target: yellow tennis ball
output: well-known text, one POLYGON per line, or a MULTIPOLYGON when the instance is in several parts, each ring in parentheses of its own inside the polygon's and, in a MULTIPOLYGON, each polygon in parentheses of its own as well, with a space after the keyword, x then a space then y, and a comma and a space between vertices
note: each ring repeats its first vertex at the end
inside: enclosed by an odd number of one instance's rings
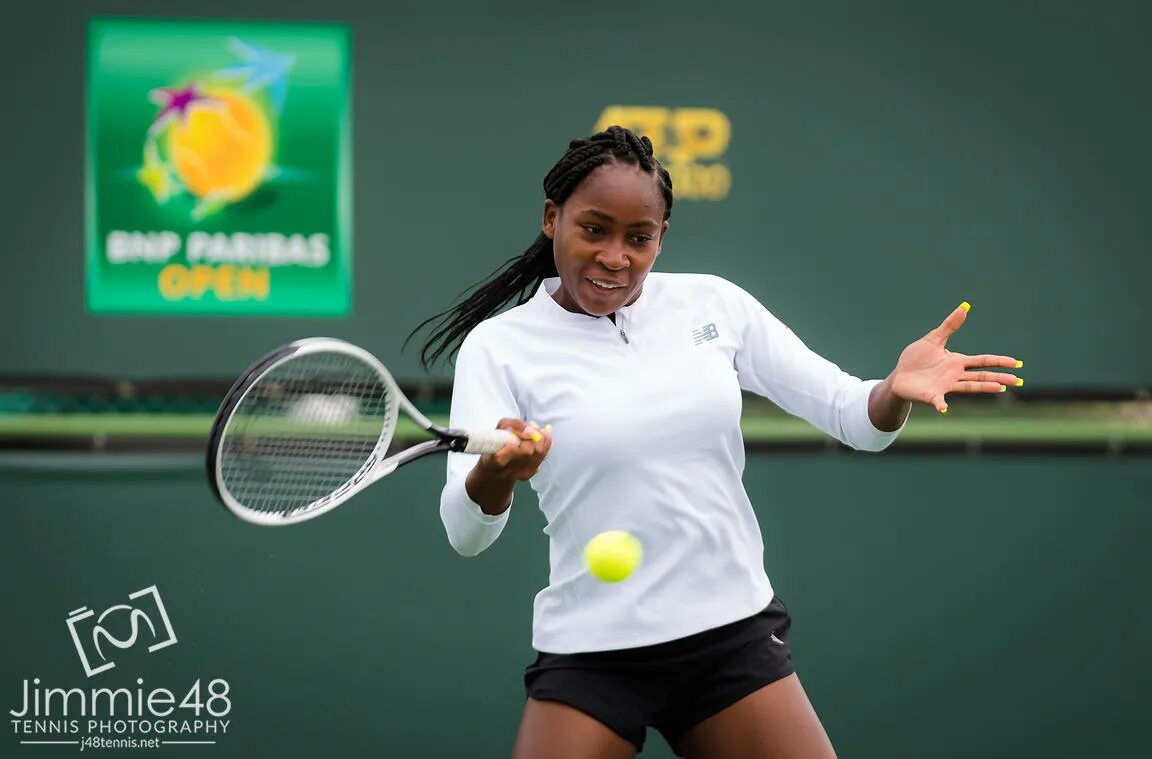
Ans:
POLYGON ((643 552, 641 543, 637 538, 625 531, 606 531, 597 535, 588 542, 584 551, 585 562, 592 575, 605 582, 619 582, 631 575, 641 561, 643 552))

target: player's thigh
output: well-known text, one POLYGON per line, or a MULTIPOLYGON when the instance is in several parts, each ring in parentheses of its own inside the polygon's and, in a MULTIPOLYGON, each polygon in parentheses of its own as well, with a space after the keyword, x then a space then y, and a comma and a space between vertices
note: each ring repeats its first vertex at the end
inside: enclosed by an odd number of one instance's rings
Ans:
POLYGON ((690 729, 683 740, 682 747, 686 759, 835 759, 835 751, 796 674, 791 674, 752 693, 690 729))
POLYGON ((546 701, 528 698, 512 753, 512 759, 634 759, 638 752, 633 744, 593 717, 569 705, 554 701, 546 701))

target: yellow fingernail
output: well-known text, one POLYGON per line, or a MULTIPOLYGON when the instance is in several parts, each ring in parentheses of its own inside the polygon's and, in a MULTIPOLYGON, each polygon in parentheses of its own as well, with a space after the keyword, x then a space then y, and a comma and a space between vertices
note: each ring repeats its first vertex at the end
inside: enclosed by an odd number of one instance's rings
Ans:
POLYGON ((1018 378, 1016 382, 1016 386, 1019 387, 1024 385, 1024 381, 1023 378, 1018 378))
POLYGON ((530 421, 529 424, 530 426, 539 428, 539 424, 534 421, 530 421))
POLYGON ((1015 367, 1016 368, 1022 368, 1023 366, 1023 361, 1021 360, 1017 360, 1015 367))
POLYGON ((941 415, 947 413, 948 409, 948 407, 945 407, 940 410, 941 415))
POLYGON ((551 431, 553 425, 549 424, 545 426, 544 430, 547 431, 551 431))
POLYGON ((1005 386, 1001 385, 1000 388, 999 392, 1006 392, 1007 388, 1007 386, 1005 386))
POLYGON ((533 442, 540 442, 542 439, 542 435, 538 432, 533 434, 531 438, 533 442))
POLYGON ((969 312, 971 307, 969 303, 965 301, 960 304, 960 308, 964 309, 965 312, 969 312))

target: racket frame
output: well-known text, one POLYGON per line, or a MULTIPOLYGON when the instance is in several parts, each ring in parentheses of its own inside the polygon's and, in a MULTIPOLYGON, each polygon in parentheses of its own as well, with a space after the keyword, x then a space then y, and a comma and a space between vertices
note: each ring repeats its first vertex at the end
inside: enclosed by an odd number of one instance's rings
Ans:
MULTIPOLYGON (((377 480, 395 471, 398 467, 424 456, 442 452, 467 452, 470 435, 465 431, 445 428, 433 423, 412 404, 380 361, 363 348, 338 338, 315 337, 301 339, 272 351, 253 364, 231 387, 217 412, 210 432, 206 462, 209 482, 218 501, 234 515, 248 522, 264 526, 278 526, 299 523, 319 516, 342 504, 377 480), (300 356, 320 352, 335 352, 353 356, 375 370, 394 402, 389 404, 382 432, 373 449, 356 473, 329 494, 308 504, 283 511, 260 511, 247 507, 228 492, 223 480, 221 448, 237 409, 260 380, 277 367, 300 356), (387 456, 401 410, 434 438, 387 456)), ((507 440, 516 439, 512 433, 507 433, 507 440)))

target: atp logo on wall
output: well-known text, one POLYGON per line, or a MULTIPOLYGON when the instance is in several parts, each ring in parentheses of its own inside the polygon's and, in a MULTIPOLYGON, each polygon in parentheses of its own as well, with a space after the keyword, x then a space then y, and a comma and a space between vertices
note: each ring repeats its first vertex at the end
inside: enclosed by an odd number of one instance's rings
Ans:
POLYGON ((89 27, 87 198, 87 303, 95 312, 222 313, 265 315, 346 315, 350 306, 350 144, 348 35, 344 27, 312 24, 96 20, 89 27))
POLYGON ((644 106, 610 105, 603 110, 593 131, 599 132, 612 125, 622 126, 651 139, 654 153, 670 174, 676 199, 723 200, 731 190, 732 178, 729 167, 723 162, 731 138, 731 122, 724 112, 709 108, 675 108, 644 106))

